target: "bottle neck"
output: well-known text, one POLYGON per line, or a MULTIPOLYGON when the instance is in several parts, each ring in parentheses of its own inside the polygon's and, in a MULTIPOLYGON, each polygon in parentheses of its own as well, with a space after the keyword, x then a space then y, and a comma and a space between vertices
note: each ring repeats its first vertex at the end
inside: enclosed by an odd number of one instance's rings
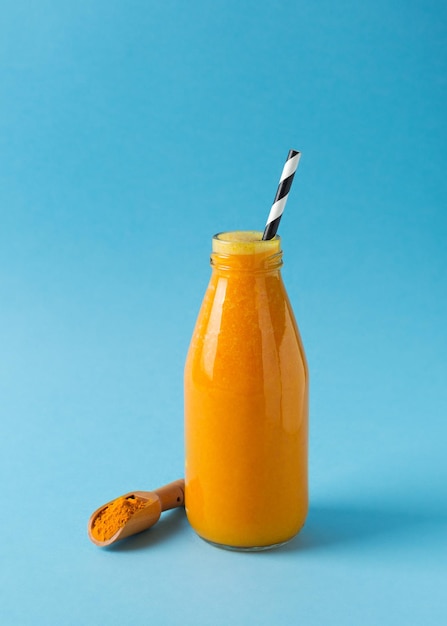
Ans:
POLYGON ((270 240, 262 240, 262 231, 233 231, 216 234, 213 238, 212 243, 211 266, 220 271, 231 271, 259 273, 278 271, 282 264, 281 238, 277 236, 270 240))

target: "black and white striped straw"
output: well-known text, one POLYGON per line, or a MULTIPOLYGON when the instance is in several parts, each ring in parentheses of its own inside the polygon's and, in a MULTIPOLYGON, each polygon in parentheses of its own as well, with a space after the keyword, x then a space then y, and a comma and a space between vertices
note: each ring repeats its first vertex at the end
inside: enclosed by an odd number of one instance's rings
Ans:
POLYGON ((268 217, 262 239, 267 240, 271 239, 275 236, 278 229, 279 223, 284 210, 295 173, 301 156, 300 151, 290 150, 281 175, 275 198, 268 217))

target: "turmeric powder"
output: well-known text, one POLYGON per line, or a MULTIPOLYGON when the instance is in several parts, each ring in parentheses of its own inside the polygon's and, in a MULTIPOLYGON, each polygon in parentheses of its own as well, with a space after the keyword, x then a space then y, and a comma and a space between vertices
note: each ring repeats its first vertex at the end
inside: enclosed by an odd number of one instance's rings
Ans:
POLYGON ((99 541, 105 541, 109 539, 125 525, 135 512, 149 504, 148 500, 144 500, 133 495, 126 497, 119 497, 101 511, 95 518, 92 525, 91 532, 95 539, 99 541))

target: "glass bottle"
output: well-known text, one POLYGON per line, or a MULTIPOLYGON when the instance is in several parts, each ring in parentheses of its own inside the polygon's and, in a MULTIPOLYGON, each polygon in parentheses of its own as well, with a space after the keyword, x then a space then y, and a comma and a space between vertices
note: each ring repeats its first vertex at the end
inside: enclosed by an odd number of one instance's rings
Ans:
POLYGON ((184 381, 185 401, 185 502, 188 519, 195 531, 204 539, 222 547, 244 550, 260 550, 282 544, 294 537, 304 524, 308 507, 308 370, 304 351, 296 322, 281 276, 282 255, 280 236, 263 242, 261 231, 236 231, 217 234, 212 240, 211 277, 198 317, 186 360, 184 381))

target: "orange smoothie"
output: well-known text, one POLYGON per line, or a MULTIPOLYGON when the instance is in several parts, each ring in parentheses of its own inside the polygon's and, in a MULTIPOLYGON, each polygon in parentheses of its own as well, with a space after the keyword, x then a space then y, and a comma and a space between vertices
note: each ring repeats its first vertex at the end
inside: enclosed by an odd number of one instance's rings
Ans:
POLYGON ((225 547, 241 549, 261 549, 280 544, 292 538, 304 524, 308 508, 307 467, 308 415, 308 373, 305 355, 295 319, 281 276, 282 255, 279 236, 267 241, 261 241, 262 233, 254 231, 217 234, 213 239, 212 273, 192 338, 185 366, 185 445, 186 449, 185 486, 185 504, 189 523, 202 538, 225 547))

